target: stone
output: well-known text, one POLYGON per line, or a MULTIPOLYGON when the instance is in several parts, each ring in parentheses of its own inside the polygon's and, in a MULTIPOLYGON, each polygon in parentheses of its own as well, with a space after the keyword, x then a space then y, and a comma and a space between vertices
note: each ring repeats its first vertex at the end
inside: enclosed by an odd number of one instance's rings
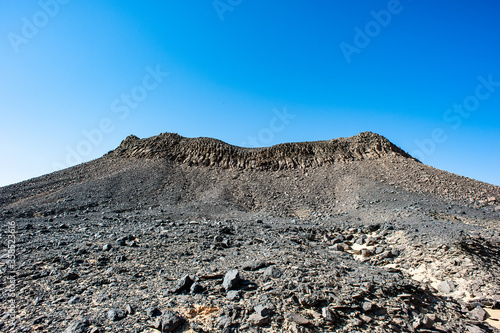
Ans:
POLYGON ((112 245, 108 243, 104 245, 102 249, 104 251, 108 251, 112 249, 112 245))
POLYGON ((194 282, 189 275, 185 274, 182 278, 178 280, 177 284, 173 291, 173 293, 178 294, 184 291, 189 291, 194 282))
POLYGON ((481 321, 483 321, 486 319, 487 315, 486 311, 480 306, 479 305, 469 312, 469 316, 473 319, 481 321))
POLYGON ((127 315, 127 314, 124 310, 114 308, 116 309, 112 309, 108 310, 107 314, 107 318, 112 321, 118 321, 126 317, 127 315))
POLYGON ((358 318, 352 318, 350 321, 350 323, 351 325, 357 327, 357 326, 361 326, 365 323, 364 322, 362 319, 358 318))
POLYGON ((260 304, 254 307, 255 312, 259 314, 259 315, 263 317, 267 317, 273 315, 274 313, 275 307, 271 303, 268 303, 264 304, 260 304))
POLYGON ((133 314, 135 313, 135 309, 129 304, 126 304, 125 306, 125 310, 127 314, 133 314))
POLYGON ((205 290, 204 286, 197 282, 195 282, 191 285, 190 290, 190 294, 199 294, 204 292, 205 290))
POLYGON ((321 301, 320 300, 317 294, 314 294, 310 295, 303 295, 298 297, 299 304, 306 308, 309 308, 318 306, 321 301))
POLYGON ((177 313, 173 311, 166 311, 157 321, 155 325, 156 329, 162 332, 173 332, 184 323, 184 319, 177 313))
POLYGON ((88 321, 84 320, 78 320, 71 322, 67 328, 65 329, 63 333, 86 333, 88 329, 89 325, 88 321))
MULTIPOLYGON (((81 248, 76 251, 76 255, 83 255, 88 253, 88 252, 85 248, 81 248)), ((63 243, 65 242, 62 242, 59 244, 63 243)))
POLYGON ((44 315, 43 315, 36 317, 33 321, 33 325, 38 325, 38 324, 42 323, 42 321, 47 317, 44 315))
POLYGON ((368 249, 362 249, 361 251, 361 255, 363 258, 367 258, 371 256, 372 256, 372 252, 368 249))
POLYGON ((67 302, 72 305, 82 302, 81 301, 83 300, 78 296, 74 296, 67 302))
POLYGON ((226 238, 224 238, 221 243, 221 244, 224 248, 228 248, 231 247, 231 243, 230 239, 226 238))
POLYGON ((231 290, 227 292, 226 298, 231 301, 239 300, 241 297, 241 291, 237 290, 231 290))
POLYGON ((298 314, 294 313, 287 313, 286 316, 286 318, 294 322, 299 325, 305 326, 310 324, 310 321, 304 317, 298 314))
POLYGON ((204 332, 204 329, 196 324, 194 321, 191 321, 190 324, 190 328, 195 332, 204 332))
POLYGON ((79 276, 76 272, 72 271, 70 271, 63 276, 63 280, 70 281, 71 281, 75 280, 79 278, 79 276))
POLYGON ((455 289, 455 285, 450 281, 441 281, 437 287, 437 288, 440 292, 444 294, 448 294, 454 291, 455 289))
POLYGON ((374 319, 364 314, 361 314, 359 317, 359 319, 363 321, 363 322, 368 324, 372 322, 373 320, 374 319))
POLYGON ((138 247, 138 243, 134 240, 129 240, 131 241, 127 241, 126 244, 127 246, 132 247, 138 247))
POLYGON ((468 325, 466 327, 469 333, 488 333, 486 332, 488 331, 484 330, 478 326, 474 325, 468 325))
POLYGON ((127 260, 127 257, 124 255, 120 255, 116 257, 115 260, 117 262, 123 262, 127 260))
POLYGON ((217 326, 221 329, 223 329, 229 327, 232 323, 232 318, 226 315, 222 315, 217 318, 217 326))
POLYGON ((249 316, 248 321, 253 325, 259 326, 263 326, 269 323, 270 322, 270 318, 261 316, 259 313, 253 313, 253 314, 249 316))
POLYGON ((429 329, 431 329, 434 325, 437 319, 435 314, 426 314, 423 319, 422 321, 422 325, 429 329))
POLYGON ((281 275, 281 270, 280 270, 275 266, 268 266, 263 273, 264 276, 270 278, 279 278, 281 275))
POLYGON ((97 265, 102 266, 104 266, 108 264, 109 260, 109 258, 105 256, 99 256, 97 259, 97 265))
POLYGON ((365 312, 373 310, 374 306, 373 302, 369 301, 366 301, 362 303, 362 308, 364 312, 365 312))
POLYGON ((229 271, 228 271, 224 277, 223 284, 223 286, 226 291, 237 289, 241 282, 241 278, 238 270, 234 269, 229 271))
POLYGON ((365 237, 358 237, 360 238, 356 239, 355 244, 362 245, 365 243, 365 237))
POLYGON ((121 246, 125 246, 126 245, 127 237, 121 237, 119 238, 115 241, 117 245, 121 246))
POLYGON ((250 271, 254 271, 264 267, 268 266, 268 263, 264 261, 260 260, 250 260, 252 261, 247 261, 242 264, 242 269, 245 270, 250 271))
POLYGON ((146 314, 150 317, 157 317, 161 315, 163 313, 156 307, 149 307, 145 309, 146 314))
POLYGON ((336 321, 335 315, 333 311, 327 307, 323 307, 322 310, 322 317, 327 321, 332 323, 336 321))
POLYGON ((338 243, 333 245, 332 244, 331 249, 332 249, 336 251, 348 251, 350 248, 350 246, 344 243, 338 243))

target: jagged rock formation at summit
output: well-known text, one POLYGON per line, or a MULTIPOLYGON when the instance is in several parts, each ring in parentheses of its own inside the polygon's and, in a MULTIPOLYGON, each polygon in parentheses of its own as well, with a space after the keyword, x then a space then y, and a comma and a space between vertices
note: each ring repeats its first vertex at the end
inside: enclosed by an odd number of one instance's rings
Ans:
POLYGON ((279 144, 268 148, 244 148, 230 145, 222 141, 209 138, 199 138, 189 139, 173 133, 166 133, 142 140, 133 135, 126 138, 117 149, 110 153, 112 156, 142 158, 163 158, 191 165, 216 166, 226 168, 273 170, 314 167, 342 162, 379 158, 386 155, 401 156, 411 158, 411 156, 382 136, 369 132, 363 132, 356 136, 325 141, 290 143, 279 144))

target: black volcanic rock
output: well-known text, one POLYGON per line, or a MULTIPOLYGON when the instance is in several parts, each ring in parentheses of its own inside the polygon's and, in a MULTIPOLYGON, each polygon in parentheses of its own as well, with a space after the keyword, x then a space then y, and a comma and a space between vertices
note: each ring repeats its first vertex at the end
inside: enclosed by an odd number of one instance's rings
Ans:
POLYGON ((236 289, 240 284, 241 282, 241 277, 238 270, 235 269, 233 270, 228 271, 224 277, 223 284, 224 289, 227 291, 236 289))
POLYGON ((187 139, 171 133, 147 139, 130 136, 116 150, 94 161, 0 189, 0 299, 0 330, 4 332, 145 332, 150 330, 212 332, 464 332, 471 329, 497 333, 485 320, 487 308, 497 308, 500 297, 500 232, 499 187, 438 170, 420 163, 381 136, 365 132, 354 137, 318 142, 284 144, 267 148, 249 149, 231 146, 215 139, 187 139))
POLYGON ((267 148, 244 148, 230 145, 218 140, 207 138, 188 139, 173 133, 166 133, 153 137, 141 140, 135 136, 129 136, 109 155, 130 158, 163 158, 191 165, 217 166, 224 168, 245 168, 265 170, 272 170, 296 168, 314 167, 348 161, 367 159, 375 159, 387 155, 396 155, 411 158, 408 154, 385 138, 377 134, 369 132, 363 132, 356 136, 348 138, 333 139, 328 141, 324 141, 281 144, 267 148))

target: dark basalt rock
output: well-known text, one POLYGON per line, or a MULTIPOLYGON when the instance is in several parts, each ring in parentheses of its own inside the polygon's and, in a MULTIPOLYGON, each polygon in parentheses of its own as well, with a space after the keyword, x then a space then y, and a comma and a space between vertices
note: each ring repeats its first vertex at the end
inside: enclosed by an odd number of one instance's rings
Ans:
POLYGON ((135 136, 129 136, 113 151, 108 155, 127 158, 144 158, 151 159, 162 158, 192 165, 215 166, 225 168, 231 168, 269 170, 275 170, 314 167, 348 161, 379 158, 385 155, 397 155, 412 158, 408 154, 385 138, 377 134, 369 132, 364 132, 349 138, 342 138, 323 141, 281 144, 267 148, 244 148, 230 145, 219 140, 208 138, 186 138, 174 133, 166 133, 146 139, 140 139, 135 136))
POLYGON ((500 187, 451 174, 417 162, 382 137, 370 132, 350 138, 307 143, 292 143, 257 149, 238 148, 210 138, 188 139, 170 133, 147 139, 130 137, 105 157, 74 167, 0 189, 0 284, 3 288, 0 305, 0 332, 56 332, 77 333, 162 331, 229 332, 495 332, 486 322, 490 308, 498 308, 500 299, 500 213, 497 209, 500 187), (8 242, 15 236, 15 248, 8 242))

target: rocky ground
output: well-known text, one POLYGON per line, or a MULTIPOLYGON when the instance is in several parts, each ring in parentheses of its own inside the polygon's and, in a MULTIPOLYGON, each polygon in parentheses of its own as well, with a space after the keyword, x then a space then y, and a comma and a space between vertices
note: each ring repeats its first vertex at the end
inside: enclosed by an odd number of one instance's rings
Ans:
MULTIPOLYGON (((191 163, 207 159, 189 155, 190 164, 174 158, 134 157, 122 149, 128 147, 146 149, 150 146, 128 140, 117 151, 90 163, 32 180, 0 189, 0 220, 1 226, 0 283, 1 289, 0 332, 423 332, 499 332, 500 286, 500 202, 500 188, 431 168, 412 159, 393 146, 362 137, 370 146, 363 147, 358 139, 351 140, 362 153, 352 160, 335 157, 321 165, 272 169, 228 167, 191 163)), ((306 154, 295 161, 318 160, 306 154)), ((205 147, 196 142, 195 156, 205 147)), ((254 156, 243 158, 251 166, 254 156)), ((351 147, 343 145, 342 152, 350 151, 351 147)), ((263 162, 261 149, 256 158, 263 162)), ((163 146, 155 141, 154 149, 163 146)))

